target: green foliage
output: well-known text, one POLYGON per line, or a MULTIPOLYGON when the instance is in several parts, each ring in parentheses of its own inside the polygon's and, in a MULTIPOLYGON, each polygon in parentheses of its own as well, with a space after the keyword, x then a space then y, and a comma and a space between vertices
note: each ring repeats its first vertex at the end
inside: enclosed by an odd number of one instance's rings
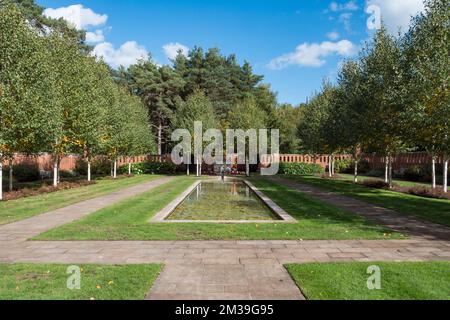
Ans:
POLYGON ((177 110, 177 115, 173 122, 173 129, 187 129, 190 133, 193 138, 194 136, 194 121, 201 121, 203 124, 203 130, 214 129, 217 127, 217 122, 215 118, 215 114, 213 105, 209 99, 203 92, 197 91, 191 95, 187 98, 186 102, 181 103, 177 110))
POLYGON ((354 166, 353 163, 355 162, 351 159, 341 159, 343 160, 339 160, 335 161, 335 171, 338 173, 351 173, 352 170, 354 166))
POLYGON ((50 55, 46 47, 46 39, 42 37, 34 30, 30 28, 15 6, 10 5, 0 10, 0 59, 0 154, 7 155, 17 152, 25 152, 29 153, 43 151, 49 145, 55 141, 54 127, 59 127, 60 123, 57 101, 53 84, 53 76, 50 55))
MULTIPOLYGON (((106 175, 110 174, 111 170, 111 163, 112 162, 105 158, 101 157, 99 158, 94 158, 91 162, 91 173, 95 175, 106 175)), ((76 163, 75 172, 80 175, 85 176, 87 175, 88 167, 87 161, 83 159, 79 159, 76 163)))
MULTIPOLYGON (((175 174, 177 170, 177 166, 171 163, 148 162, 143 163, 136 163, 131 165, 131 169, 132 174, 138 175, 145 174, 175 174)), ((128 165, 119 168, 119 173, 124 174, 128 174, 128 165)))
POLYGON ((303 111, 302 107, 294 107, 291 105, 286 104, 279 106, 276 110, 276 117, 278 121, 278 127, 280 131, 280 153, 285 154, 292 154, 301 153, 301 142, 299 138, 297 133, 298 125, 302 119, 303 115, 303 111))
MULTIPOLYGON (((32 182, 40 180, 40 172, 38 166, 35 164, 19 164, 17 165, 13 165, 13 168, 14 180, 18 182, 32 182)), ((5 167, 5 172, 9 171, 9 167, 5 167)))
POLYGON ((295 163, 280 163, 280 167, 279 174, 284 175, 311 175, 320 174, 325 172, 324 168, 317 164, 295 163))
POLYGON ((335 141, 336 136, 334 130, 337 127, 329 125, 330 117, 330 111, 333 106, 333 96, 336 89, 329 83, 325 82, 323 86, 322 92, 315 96, 307 105, 303 106, 303 115, 298 126, 298 135, 301 141, 302 148, 304 152, 312 154, 329 154, 334 152, 337 148, 337 144, 335 141))

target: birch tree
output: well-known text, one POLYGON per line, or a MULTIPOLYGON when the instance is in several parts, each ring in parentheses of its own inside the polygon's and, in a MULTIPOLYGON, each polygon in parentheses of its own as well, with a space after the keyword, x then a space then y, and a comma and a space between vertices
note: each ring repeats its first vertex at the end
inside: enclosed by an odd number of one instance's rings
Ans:
POLYGON ((408 87, 405 95, 408 99, 408 109, 405 117, 414 130, 409 130, 406 134, 414 140, 412 141, 425 147, 432 157, 432 186, 436 189, 436 161, 439 156, 443 157, 444 165, 443 187, 445 192, 448 192, 448 163, 450 155, 450 143, 449 139, 450 131, 450 105, 449 90, 450 60, 449 54, 450 32, 450 19, 450 0, 434 0, 425 2, 426 7, 425 12, 414 18, 411 28, 405 37, 404 46, 405 55, 404 62, 404 72, 406 76, 408 87))
POLYGON ((33 29, 29 27, 21 14, 15 6, 11 5, 0 10, 0 66, 0 163, 6 156, 9 160, 10 176, 10 191, 12 187, 12 170, 14 153, 20 152, 27 153, 40 152, 51 143, 54 131, 52 127, 55 123, 59 124, 57 100, 54 100, 55 94, 52 80, 54 75, 50 66, 50 55, 46 45, 46 40, 33 29))
POLYGON ((362 72, 360 63, 356 61, 347 61, 343 66, 338 75, 338 83, 333 106, 331 111, 333 120, 335 118, 335 123, 338 141, 341 150, 352 153, 354 164, 354 183, 358 182, 358 165, 361 159, 362 151, 365 147, 367 136, 367 130, 365 125, 366 117, 366 108, 364 92, 364 82, 362 76, 362 72))
POLYGON ((362 67, 365 86, 364 96, 367 102, 368 113, 365 122, 370 133, 369 140, 370 147, 386 157, 386 180, 392 188, 393 182, 393 157, 405 147, 403 142, 401 116, 404 106, 402 102, 401 88, 402 80, 400 66, 401 51, 397 40, 389 35, 384 25, 376 34, 372 42, 365 47, 362 58, 362 67))

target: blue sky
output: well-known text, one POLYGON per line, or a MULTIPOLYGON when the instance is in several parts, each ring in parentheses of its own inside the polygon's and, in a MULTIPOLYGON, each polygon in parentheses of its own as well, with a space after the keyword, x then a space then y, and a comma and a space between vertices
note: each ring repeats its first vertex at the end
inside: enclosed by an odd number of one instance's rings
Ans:
POLYGON ((341 60, 355 56, 363 41, 373 32, 367 29, 367 21, 370 16, 366 11, 368 6, 376 5, 389 28, 395 32, 399 26, 407 27, 410 15, 422 10, 422 0, 224 0, 126 0, 121 1, 101 0, 38 0, 39 5, 54 9, 46 11, 46 15, 64 18, 78 27, 89 30, 89 38, 96 47, 95 52, 113 66, 130 64, 140 57, 151 54, 155 61, 161 64, 170 63, 168 59, 177 49, 187 49, 197 45, 205 48, 219 47, 224 54, 235 53, 241 62, 247 59, 254 67, 255 72, 265 76, 264 82, 269 83, 278 94, 279 103, 289 102, 296 105, 302 102, 321 86, 322 80, 327 77, 334 81, 341 60))

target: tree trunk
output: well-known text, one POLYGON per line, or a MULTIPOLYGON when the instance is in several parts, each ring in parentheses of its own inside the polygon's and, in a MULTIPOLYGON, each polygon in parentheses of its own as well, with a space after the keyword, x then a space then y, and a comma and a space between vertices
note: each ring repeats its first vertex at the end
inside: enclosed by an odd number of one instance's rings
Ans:
POLYGON ((249 177, 250 175, 250 171, 249 160, 248 156, 246 156, 246 176, 249 177))
POLYGON ((354 176, 354 183, 358 183, 358 167, 359 161, 357 160, 355 160, 354 176))
POLYGON ((91 162, 89 158, 87 161, 87 181, 90 182, 91 180, 91 162))
POLYGON ((0 201, 3 200, 3 164, 2 155, 0 152, 0 201))
POLYGON ((388 183, 389 181, 389 157, 385 157, 385 183, 388 183))
POLYGON ((335 171, 335 157, 336 156, 332 155, 332 176, 334 177, 336 172, 335 171))
POLYGON ((115 159, 114 162, 113 174, 113 178, 116 179, 117 177, 117 159, 115 159))
POLYGON ((436 184, 437 186, 436 179, 436 158, 434 155, 432 158, 432 189, 436 189, 436 184))
POLYGON ((448 156, 444 161, 444 171, 443 180, 444 192, 447 193, 448 191, 448 163, 449 161, 448 156))
POLYGON ((128 166, 128 175, 131 176, 132 172, 132 166, 131 161, 129 161, 128 166))
POLYGON ((11 157, 9 160, 9 191, 12 192, 13 190, 13 160, 11 157))
POLYGON ((53 186, 56 187, 58 186, 58 157, 56 157, 56 158, 53 165, 53 186))
POLYGON ((329 159, 329 166, 328 170, 329 174, 329 178, 332 178, 332 157, 330 154, 329 159))
POLYGON ((60 182, 60 170, 61 160, 58 156, 57 167, 57 184, 61 183, 60 182))
POLYGON ((393 187, 393 163, 392 158, 393 157, 389 156, 389 180, 388 178, 389 188, 392 189, 393 187))
POLYGON ((191 175, 190 174, 190 165, 189 164, 185 165, 187 166, 187 176, 191 175))
POLYGON ((162 154, 162 133, 163 127, 161 122, 158 127, 158 156, 161 156, 162 154))

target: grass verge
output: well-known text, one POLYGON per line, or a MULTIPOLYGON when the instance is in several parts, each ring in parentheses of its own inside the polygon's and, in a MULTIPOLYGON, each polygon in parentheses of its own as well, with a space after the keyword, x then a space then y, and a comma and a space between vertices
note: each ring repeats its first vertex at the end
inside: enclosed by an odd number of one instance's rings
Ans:
POLYGON ((354 262, 354 263, 293 264, 285 266, 307 299, 314 300, 450 300, 450 262, 417 262, 367 263, 354 262), (370 274, 367 273, 369 266, 378 266, 381 271, 381 290, 369 290, 367 284, 370 274))
POLYGON ((162 269, 162 265, 155 264, 145 265, 80 265, 80 289, 71 290, 67 288, 67 280, 72 275, 67 273, 68 265, 42 264, 0 264, 0 300, 143 300, 162 269))
POLYGON ((160 176, 141 175, 128 178, 120 178, 116 180, 98 180, 96 184, 91 185, 68 190, 58 191, 53 193, 49 193, 31 197, 8 201, 0 202, 0 225, 11 223, 73 204, 79 202, 121 190, 122 189, 159 178, 160 176))
POLYGON ((323 179, 319 177, 311 176, 291 176, 287 178, 304 183, 340 194, 362 200, 366 202, 397 211, 399 213, 415 216, 425 220, 445 225, 450 226, 450 201, 448 200, 426 198, 387 190, 370 188, 355 184, 348 181, 323 179))
MULTIPOLYGON (((295 224, 270 224, 254 223, 246 224, 176 223, 150 223, 149 219, 157 213, 191 185, 195 178, 183 177, 178 177, 170 182, 143 194, 126 200, 92 214, 80 220, 49 231, 35 238, 34 240, 297 240, 302 239, 307 240, 314 239, 318 240, 329 239, 343 240, 350 239, 403 239, 402 235, 368 221, 359 216, 313 199, 297 191, 261 178, 252 179, 253 183, 263 192, 299 221, 295 224)), ((211 209, 218 210, 212 202, 211 209)))

